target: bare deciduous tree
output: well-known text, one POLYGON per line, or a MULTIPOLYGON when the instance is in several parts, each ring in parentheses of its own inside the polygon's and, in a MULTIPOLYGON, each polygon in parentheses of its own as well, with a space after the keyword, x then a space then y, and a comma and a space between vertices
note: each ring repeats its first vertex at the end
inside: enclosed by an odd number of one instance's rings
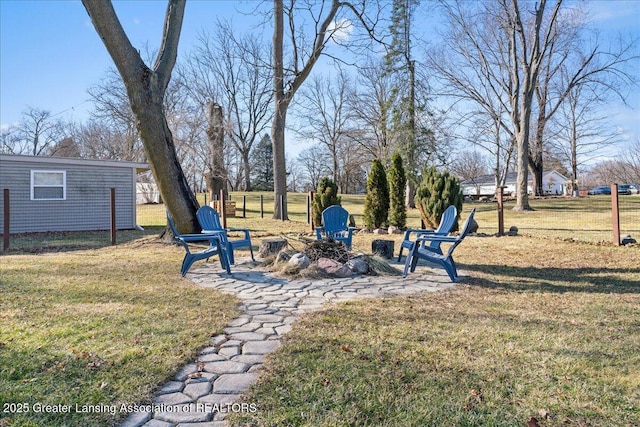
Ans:
MULTIPOLYGON (((616 97, 625 103, 626 97, 626 89, 637 80, 629 67, 638 57, 632 53, 634 42, 624 42, 620 39, 603 49, 596 33, 587 31, 584 11, 579 6, 565 7, 552 37, 548 42, 549 46, 545 55, 535 91, 535 129, 532 133, 530 148, 529 164, 533 177, 533 190, 535 195, 543 195, 542 178, 544 166, 544 153, 550 149, 546 132, 547 125, 553 117, 566 103, 570 104, 568 108, 576 111, 583 108, 583 104, 589 105, 589 110, 596 110, 602 105, 616 97)), ((592 142, 600 141, 601 145, 606 145, 610 142, 611 131, 600 126, 601 133, 592 135, 592 142)), ((593 114, 589 119, 584 115, 573 117, 588 121, 593 124, 593 114)), ((582 139, 579 143, 592 144, 582 139)))
POLYGON ((571 175, 571 193, 577 195, 579 191, 578 184, 578 173, 581 168, 601 156, 604 150, 617 142, 620 138, 608 125, 609 118, 605 112, 601 110, 600 102, 596 98, 580 93, 584 90, 590 90, 587 86, 579 85, 572 88, 567 94, 556 115, 549 126, 552 141, 549 145, 559 158, 568 164, 571 175))
MULTIPOLYGON (((549 48, 549 44, 556 29, 558 16, 562 0, 556 0, 554 5, 548 6, 546 0, 537 1, 531 10, 527 8, 533 4, 510 0, 500 0, 496 2, 467 3, 459 1, 442 3, 450 32, 445 38, 445 44, 451 56, 463 65, 446 78, 455 83, 461 92, 460 98, 478 103, 495 122, 508 128, 516 144, 517 188, 517 199, 513 210, 529 210, 528 193, 528 164, 530 127, 534 96, 542 62, 549 48), (481 92, 470 82, 481 82, 481 92), (509 118, 508 123, 500 115, 507 113, 509 118), (482 91, 487 92, 489 102, 481 101, 486 96, 482 91), (463 78, 458 78, 457 70, 463 71, 463 78)), ((430 62, 437 66, 437 59, 430 62)))
MULTIPOLYGON (((354 27, 347 14, 353 17, 364 27, 367 34, 372 35, 375 22, 367 18, 368 1, 356 3, 335 0, 318 2, 308 1, 291 1, 285 5, 283 0, 274 0, 273 17, 273 60, 274 114, 271 131, 273 148, 275 201, 273 219, 288 219, 286 199, 287 184, 286 179, 285 138, 286 116, 294 96, 309 75, 329 43, 340 43, 344 35, 352 32, 354 27), (289 51, 289 55, 285 58, 285 46, 289 51), (307 33, 311 28, 311 36, 307 33), (285 45, 285 37, 289 39, 285 45)), ((374 12, 372 16, 379 16, 374 12)))
MULTIPOLYGON (((456 156, 456 160, 452 164, 452 172, 463 181, 473 181, 484 175, 488 175, 489 168, 487 166, 487 162, 485 157, 477 151, 463 151, 456 156)), ((479 194, 480 188, 476 186, 477 193, 479 194)))
MULTIPOLYGON (((99 140, 105 145, 99 150, 110 154, 109 158, 130 161, 143 161, 143 148, 136 127, 135 119, 122 79, 115 69, 110 69, 100 83, 90 88, 88 92, 95 107, 91 113, 94 130, 98 122, 103 123, 115 137, 99 140)), ((96 142, 86 141, 95 147, 96 142)), ((106 158, 102 156, 96 158, 106 158)))
POLYGON ((238 35, 230 23, 217 21, 217 29, 213 36, 206 34, 200 35, 198 47, 191 53, 185 66, 181 67, 179 71, 186 88, 198 104, 205 110, 209 102, 215 102, 221 105, 225 113, 226 136, 238 151, 242 160, 243 187, 247 191, 252 191, 250 154, 252 148, 269 125, 272 119, 272 101, 273 93, 271 68, 268 64, 269 51, 256 34, 238 35))
POLYGON ((311 190, 315 190, 318 186, 319 182, 321 178, 330 175, 331 171, 329 167, 327 166, 329 162, 329 155, 327 152, 326 148, 319 145, 314 145, 300 152, 297 158, 297 162, 303 170, 307 183, 311 190))
POLYGON ((366 159, 370 161, 375 158, 382 159, 390 158, 396 144, 393 131, 393 120, 394 108, 398 100, 398 93, 395 89, 395 78, 385 71, 383 60, 370 60, 358 69, 358 79, 361 84, 349 94, 349 104, 350 114, 356 122, 355 129, 350 132, 349 137, 364 150, 366 159))
POLYGON ((136 125, 161 196, 175 220, 178 230, 182 232, 198 232, 200 227, 195 215, 198 203, 190 188, 177 157, 174 141, 165 116, 163 102, 177 56, 177 50, 184 14, 185 0, 169 0, 165 17, 165 23, 161 45, 153 67, 147 66, 141 57, 139 51, 132 46, 110 2, 99 0, 82 0, 98 34, 100 35, 124 82, 133 113, 136 118, 136 125))
POLYGON ((60 120, 53 117, 50 111, 30 107, 22 113, 21 120, 17 125, 3 131, 3 140, 4 150, 13 154, 46 155, 50 154, 50 150, 67 136, 67 134, 64 124, 60 120))
POLYGON ((301 101, 297 109, 302 127, 298 129, 297 133, 307 140, 320 142, 326 149, 330 158, 332 180, 336 183, 341 191, 345 191, 340 179, 341 173, 341 153, 343 153, 350 122, 349 112, 347 106, 347 99, 351 91, 349 78, 344 71, 340 70, 334 78, 320 76, 313 78, 306 90, 302 90, 300 94, 301 101))

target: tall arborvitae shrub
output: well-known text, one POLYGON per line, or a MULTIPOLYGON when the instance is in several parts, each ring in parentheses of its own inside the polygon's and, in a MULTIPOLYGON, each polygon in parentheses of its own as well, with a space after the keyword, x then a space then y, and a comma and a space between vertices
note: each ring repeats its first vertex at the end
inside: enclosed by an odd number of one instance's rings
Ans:
POLYGON ((387 225, 388 221, 389 207, 389 188, 386 173, 382 164, 379 159, 375 159, 368 177, 367 184, 367 191, 365 199, 364 214, 364 223, 367 228, 378 228, 387 225))
POLYGON ((447 172, 441 173, 437 171, 435 167, 429 167, 423 170, 421 183, 417 189, 415 199, 416 205, 420 212, 423 221, 428 228, 436 229, 445 210, 451 205, 456 206, 458 213, 458 217, 452 231, 458 230, 458 220, 462 207, 462 202, 463 198, 459 180, 455 177, 447 172))
POLYGON ((337 196, 338 190, 338 186, 329 177, 322 177, 319 182, 318 187, 314 196, 312 213, 313 211, 313 221, 316 226, 320 226, 322 223, 322 212, 328 207, 334 205, 341 205, 341 197, 337 196))
POLYGON ((405 228, 406 226, 407 213, 405 204, 406 180, 405 171, 403 165, 402 158, 399 153, 395 153, 392 159, 392 163, 388 175, 388 179, 390 194, 390 203, 389 224, 401 228, 405 228))

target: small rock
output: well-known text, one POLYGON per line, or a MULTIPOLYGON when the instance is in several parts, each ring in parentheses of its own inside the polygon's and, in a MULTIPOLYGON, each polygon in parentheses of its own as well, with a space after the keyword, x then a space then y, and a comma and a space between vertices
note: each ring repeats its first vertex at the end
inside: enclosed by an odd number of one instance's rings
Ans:
POLYGON ((632 236, 628 235, 621 237, 621 245, 635 244, 638 242, 632 236))
POLYGON ((388 231, 387 229, 388 234, 399 234, 402 232, 398 227, 394 226, 389 226, 388 231))
POLYGON ((345 265, 337 261, 327 258, 319 258, 317 262, 317 267, 329 275, 337 277, 349 277, 352 275, 352 271, 345 265))
POLYGON ((509 235, 507 236, 516 236, 518 233, 518 227, 516 226, 511 226, 507 234, 509 235))
POLYGON ((367 274, 369 270, 369 267, 367 263, 361 258, 357 257, 350 260, 346 263, 346 265, 353 273, 358 274, 367 274))
POLYGON ((288 253, 284 251, 280 251, 277 255, 275 261, 275 263, 285 262, 289 261, 291 257, 288 253))
POLYGON ((471 221, 470 230, 469 228, 469 233, 476 233, 479 227, 479 226, 474 217, 471 221))
POLYGON ((373 234, 379 234, 377 235, 384 234, 388 234, 388 233, 387 229, 383 228, 378 228, 373 230, 373 234))
POLYGON ((307 268, 310 264, 311 262, 308 256, 302 253, 296 253, 289 259, 288 263, 295 266, 299 267, 301 269, 307 268))

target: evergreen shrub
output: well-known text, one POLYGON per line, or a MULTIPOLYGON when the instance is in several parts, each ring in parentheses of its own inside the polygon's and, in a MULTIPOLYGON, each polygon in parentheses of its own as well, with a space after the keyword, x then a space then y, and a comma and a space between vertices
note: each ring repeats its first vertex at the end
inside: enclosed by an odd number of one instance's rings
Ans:
POLYGON ((322 212, 328 207, 334 205, 341 205, 341 197, 337 195, 338 191, 338 186, 329 177, 324 177, 320 179, 312 204, 312 210, 313 222, 316 227, 322 225, 322 212))
POLYGON ((373 161, 372 167, 367 180, 367 190, 365 199, 364 214, 364 223, 367 228, 378 228, 388 225, 389 203, 390 205, 389 188, 386 173, 382 164, 378 158, 373 161))
POLYGON ((445 210, 451 205, 455 205, 458 211, 458 215, 452 231, 458 230, 458 221, 462 207, 462 202, 463 198, 459 180, 454 176, 445 171, 441 173, 434 167, 429 167, 423 170, 421 182, 416 192, 415 200, 416 206, 419 210, 423 221, 427 228, 436 229, 445 210))

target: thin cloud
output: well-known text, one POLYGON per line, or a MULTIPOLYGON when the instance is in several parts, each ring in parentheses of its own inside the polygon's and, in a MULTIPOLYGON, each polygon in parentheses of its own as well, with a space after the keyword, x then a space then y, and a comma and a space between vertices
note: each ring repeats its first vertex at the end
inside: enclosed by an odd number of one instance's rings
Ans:
POLYGON ((349 20, 345 18, 338 21, 334 21, 328 26, 327 30, 330 35, 331 40, 338 44, 344 43, 349 40, 353 31, 353 24, 349 20))

